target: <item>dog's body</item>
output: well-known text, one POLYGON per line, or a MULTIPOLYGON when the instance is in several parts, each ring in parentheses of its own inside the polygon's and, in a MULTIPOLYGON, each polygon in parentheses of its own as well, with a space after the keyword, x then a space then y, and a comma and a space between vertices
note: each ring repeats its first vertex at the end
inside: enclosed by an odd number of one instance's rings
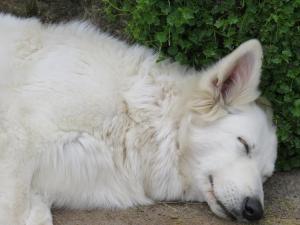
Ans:
POLYGON ((276 142, 275 131, 265 114, 254 102, 259 94, 257 87, 259 82, 261 61, 261 49, 258 41, 249 41, 207 71, 199 72, 165 61, 157 64, 157 56, 148 49, 137 46, 131 47, 98 31, 86 23, 75 22, 58 25, 42 25, 37 19, 20 19, 7 15, 0 15, 0 195, 0 225, 52 225, 50 206, 76 208, 94 208, 98 207, 121 208, 164 200, 207 201, 214 212, 221 216, 229 215, 239 219, 246 217, 236 208, 243 207, 244 198, 255 197, 263 204, 262 177, 271 175, 276 157, 276 142), (243 167, 245 172, 240 174, 243 167))

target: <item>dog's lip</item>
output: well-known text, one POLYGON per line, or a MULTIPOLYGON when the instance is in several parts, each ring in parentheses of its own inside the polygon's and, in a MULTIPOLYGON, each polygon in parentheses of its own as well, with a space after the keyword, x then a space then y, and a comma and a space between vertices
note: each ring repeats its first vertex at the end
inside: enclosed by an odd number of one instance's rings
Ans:
POLYGON ((213 176, 211 175, 209 175, 209 182, 211 186, 211 193, 212 195, 215 199, 216 203, 222 210, 225 215, 232 220, 237 220, 237 217, 228 209, 226 207, 217 197, 215 194, 214 189, 213 176))

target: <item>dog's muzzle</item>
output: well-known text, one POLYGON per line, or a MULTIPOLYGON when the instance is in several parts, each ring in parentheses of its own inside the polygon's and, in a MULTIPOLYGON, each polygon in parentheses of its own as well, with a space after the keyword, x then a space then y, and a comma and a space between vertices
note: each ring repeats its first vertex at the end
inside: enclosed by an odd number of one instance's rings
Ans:
POLYGON ((217 197, 214 192, 214 187, 213 176, 209 174, 209 181, 211 185, 212 191, 212 193, 215 198, 216 202, 223 211, 224 214, 229 218, 233 220, 242 220, 249 221, 251 222, 260 220, 263 216, 263 207, 259 199, 255 197, 246 197, 243 202, 242 205, 241 209, 237 211, 235 210, 230 210, 227 208, 225 206, 217 197))

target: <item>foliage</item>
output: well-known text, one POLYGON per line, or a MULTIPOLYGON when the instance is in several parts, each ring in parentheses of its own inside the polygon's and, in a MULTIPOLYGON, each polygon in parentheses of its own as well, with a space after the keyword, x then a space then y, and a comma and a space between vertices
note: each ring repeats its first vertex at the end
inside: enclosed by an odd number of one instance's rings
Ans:
POLYGON ((199 68, 203 65, 210 64, 226 54, 243 42, 251 38, 258 38, 264 46, 264 62, 261 88, 265 96, 272 102, 275 114, 275 122, 278 128, 279 146, 279 156, 276 167, 281 170, 287 170, 300 167, 300 55, 300 0, 276 0, 272 1, 264 0, 257 1, 229 0, 202 1, 196 0, 134 0, 104 0, 106 14, 111 20, 126 19, 127 23, 126 31, 135 41, 159 50, 162 57, 168 56, 181 63, 190 65, 199 68))

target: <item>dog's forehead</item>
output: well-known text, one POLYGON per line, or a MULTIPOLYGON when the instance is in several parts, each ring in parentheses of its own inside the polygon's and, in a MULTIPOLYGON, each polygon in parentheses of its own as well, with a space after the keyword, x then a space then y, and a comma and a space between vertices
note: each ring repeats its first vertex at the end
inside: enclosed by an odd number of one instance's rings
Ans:
POLYGON ((254 105, 253 106, 244 108, 231 113, 226 116, 221 120, 220 125, 229 129, 233 132, 242 136, 242 135, 251 136, 255 136, 263 132, 268 132, 270 129, 266 115, 263 110, 262 110, 258 107, 254 105))

